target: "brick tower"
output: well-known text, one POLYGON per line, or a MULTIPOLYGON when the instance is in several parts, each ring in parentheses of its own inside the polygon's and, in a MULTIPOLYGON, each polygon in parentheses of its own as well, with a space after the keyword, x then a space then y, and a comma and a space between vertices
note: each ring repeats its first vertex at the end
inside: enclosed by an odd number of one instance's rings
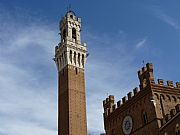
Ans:
POLYGON ((87 51, 86 44, 81 42, 80 34, 81 30, 81 19, 76 17, 75 13, 72 11, 68 11, 65 16, 61 19, 59 27, 60 29, 61 41, 58 46, 55 47, 55 57, 54 59, 56 63, 58 71, 58 135, 87 135, 86 109, 86 100, 85 89, 84 68, 86 60, 87 51))

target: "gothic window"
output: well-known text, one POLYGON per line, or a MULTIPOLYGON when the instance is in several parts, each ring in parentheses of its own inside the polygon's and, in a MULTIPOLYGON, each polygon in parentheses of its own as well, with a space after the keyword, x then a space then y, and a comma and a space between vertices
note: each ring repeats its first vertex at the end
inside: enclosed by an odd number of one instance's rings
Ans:
POLYGON ((78 63, 80 66, 80 53, 78 53, 78 63))
POLYGON ((66 34, 66 29, 64 29, 63 32, 63 39, 65 42, 66 34))
POLYGON ((76 40, 76 29, 74 28, 72 28, 72 38, 76 40))
POLYGON ((72 51, 70 49, 70 56, 69 54, 71 64, 72 62, 72 51))
POLYGON ((166 95, 167 99, 170 101, 171 101, 171 97, 168 95, 166 95))
POLYGON ((159 95, 156 93, 153 94, 157 97, 155 98, 159 100, 159 95))
POLYGON ((142 114, 142 120, 144 125, 148 123, 148 120, 147 113, 143 111, 142 114))
POLYGON ((84 54, 82 54, 82 65, 84 68, 84 54))
POLYGON ((74 62, 76 66, 76 52, 74 52, 74 62))
POLYGON ((160 98, 164 100, 165 100, 165 96, 162 94, 160 94, 160 98))
POLYGON ((174 96, 172 96, 172 97, 175 103, 177 100, 175 96, 174 96))
POLYGON ((76 67, 76 74, 78 74, 78 69, 76 67))
POLYGON ((147 85, 147 81, 145 77, 143 80, 143 87, 146 87, 147 85))

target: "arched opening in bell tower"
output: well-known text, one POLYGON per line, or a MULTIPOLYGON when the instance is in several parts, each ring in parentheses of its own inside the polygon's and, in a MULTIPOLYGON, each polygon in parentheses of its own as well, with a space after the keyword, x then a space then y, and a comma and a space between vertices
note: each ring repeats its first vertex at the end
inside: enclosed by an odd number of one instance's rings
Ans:
POLYGON ((66 29, 64 29, 63 32, 63 39, 65 42, 66 34, 66 29))
POLYGON ((74 28, 72 28, 72 38, 76 40, 76 29, 74 28))

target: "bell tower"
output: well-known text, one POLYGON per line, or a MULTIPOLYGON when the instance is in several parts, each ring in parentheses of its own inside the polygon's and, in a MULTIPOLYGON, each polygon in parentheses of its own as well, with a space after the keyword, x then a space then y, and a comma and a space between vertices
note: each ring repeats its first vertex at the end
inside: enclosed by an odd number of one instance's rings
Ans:
POLYGON ((87 52, 86 44, 81 42, 80 34, 81 30, 81 19, 77 17, 73 11, 68 11, 64 17, 61 20, 59 25, 61 38, 61 42, 55 48, 55 57, 54 59, 57 67, 58 73, 58 135, 87 135, 87 131, 86 110, 86 102, 85 87, 84 68, 86 60, 87 52))

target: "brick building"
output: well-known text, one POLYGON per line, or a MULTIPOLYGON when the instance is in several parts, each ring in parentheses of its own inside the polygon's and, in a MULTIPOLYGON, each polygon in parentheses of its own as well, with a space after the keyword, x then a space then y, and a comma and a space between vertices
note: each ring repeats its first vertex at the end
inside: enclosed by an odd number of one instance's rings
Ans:
POLYGON ((104 113, 104 126, 106 135, 180 135, 180 82, 177 82, 175 87, 172 81, 167 81, 165 85, 162 79, 158 79, 158 83, 155 83, 154 79, 153 70, 153 64, 147 63, 145 67, 138 71, 138 75, 140 83, 139 87, 139 91, 137 87, 132 91, 134 93, 130 92, 119 101, 115 104, 113 95, 111 95, 103 101, 104 113))

